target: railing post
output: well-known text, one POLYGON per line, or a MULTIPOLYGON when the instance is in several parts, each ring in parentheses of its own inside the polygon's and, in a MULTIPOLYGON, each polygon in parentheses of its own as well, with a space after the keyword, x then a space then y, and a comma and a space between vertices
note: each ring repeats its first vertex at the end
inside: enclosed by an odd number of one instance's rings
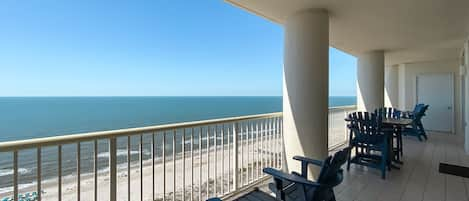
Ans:
POLYGON ((238 131, 239 125, 238 127, 238 122, 235 122, 233 126, 233 146, 234 144, 233 150, 234 148, 233 155, 233 168, 234 166, 233 175, 233 183, 234 191, 238 190, 239 186, 238 167, 238 131))
POLYGON ((110 168, 109 166, 110 172, 110 197, 109 197, 111 201, 116 200, 117 196, 116 197, 117 189, 117 167, 116 169, 117 163, 117 156, 116 139, 115 137, 111 137, 109 140, 109 162, 110 168))

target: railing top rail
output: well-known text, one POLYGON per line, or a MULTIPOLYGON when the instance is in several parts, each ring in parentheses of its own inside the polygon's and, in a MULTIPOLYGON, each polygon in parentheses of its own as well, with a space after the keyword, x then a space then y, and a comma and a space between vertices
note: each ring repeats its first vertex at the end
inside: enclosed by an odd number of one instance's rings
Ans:
POLYGON ((275 113, 272 113, 253 115, 242 116, 207 120, 177 123, 143 127, 123 129, 104 131, 92 132, 86 133, 65 135, 32 139, 3 142, 0 142, 0 152, 4 152, 32 148, 73 143, 98 139, 108 139, 106 138, 125 136, 146 133, 152 133, 170 130, 204 126, 216 124, 230 123, 238 121, 262 119, 282 116, 282 112, 275 113))
POLYGON ((348 106, 343 106, 329 107, 329 110, 345 110, 343 109, 347 110, 351 109, 355 109, 358 107, 355 105, 346 105, 348 106))

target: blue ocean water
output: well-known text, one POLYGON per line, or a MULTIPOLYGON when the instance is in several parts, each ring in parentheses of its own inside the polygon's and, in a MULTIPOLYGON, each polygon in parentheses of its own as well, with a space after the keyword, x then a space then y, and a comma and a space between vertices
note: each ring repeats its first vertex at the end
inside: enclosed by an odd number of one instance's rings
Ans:
MULTIPOLYGON (((276 112, 282 111, 282 97, 6 97, 0 99, 0 142, 14 140, 78 133, 155 125, 209 119, 246 115, 276 112)), ((355 97, 347 97, 330 97, 329 103, 330 107, 349 105, 355 105, 355 97)))

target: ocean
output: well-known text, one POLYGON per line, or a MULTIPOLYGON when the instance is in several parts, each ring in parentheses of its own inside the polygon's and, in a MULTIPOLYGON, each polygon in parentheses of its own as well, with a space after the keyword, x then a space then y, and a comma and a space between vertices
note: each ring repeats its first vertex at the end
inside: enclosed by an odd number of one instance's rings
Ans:
MULTIPOLYGON (((282 111, 282 97, 1 97, 0 102, 0 142, 96 131, 110 130, 182 122, 229 117, 276 112, 282 111)), ((19 152, 19 163, 20 187, 32 185, 36 175, 35 168, 36 161, 35 156, 36 150, 26 150, 19 152)), ((12 153, 0 153, 0 193, 12 191, 12 153)), ((57 176, 57 147, 43 148, 42 170, 43 180, 51 179, 57 176)), ((76 149, 76 145, 64 145, 63 150, 63 175, 71 175, 75 172, 76 160, 73 154, 76 149)), ((349 105, 355 105, 355 97, 336 96, 329 99, 329 106, 333 107, 349 105)), ((98 158, 103 171, 108 158, 108 154, 105 141, 100 142, 98 158)), ((82 143, 82 160, 92 159, 91 151, 92 143, 82 143)), ((125 146, 125 141, 118 142, 118 162, 125 162, 126 151, 125 146)), ((132 161, 138 161, 138 148, 137 139, 133 139, 132 146, 132 161)), ((88 173, 92 171, 92 163, 83 162, 82 173, 88 173)), ((145 151, 144 158, 150 158, 150 153, 145 151)), ((157 155, 161 154, 162 150, 157 150, 157 155)))

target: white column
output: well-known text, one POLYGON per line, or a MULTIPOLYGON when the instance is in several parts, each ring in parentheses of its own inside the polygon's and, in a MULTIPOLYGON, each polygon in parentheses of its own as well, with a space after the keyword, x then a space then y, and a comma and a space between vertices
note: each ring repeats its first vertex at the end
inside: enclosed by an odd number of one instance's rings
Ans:
POLYGON ((398 92, 399 94, 398 87, 398 66, 386 66, 385 69, 385 106, 388 107, 398 108, 398 92))
POLYGON ((406 93, 406 64, 399 64, 398 67, 398 88, 400 89, 398 92, 398 108, 401 110, 411 110, 407 108, 406 93))
POLYGON ((464 65, 465 71, 465 81, 464 90, 465 90, 463 103, 464 105, 464 120, 462 123, 464 129, 465 135, 465 150, 466 154, 469 154, 469 129, 468 125, 469 119, 469 72, 469 38, 465 41, 464 46, 464 61, 465 67, 464 65))
POLYGON ((359 55, 358 59, 357 76, 357 109, 360 111, 367 111, 372 112, 376 109, 384 106, 384 51, 372 51, 359 55))
MULTIPOLYGON (((287 162, 287 170, 301 171, 300 162, 292 160, 293 155, 299 155, 324 160, 328 154, 328 84, 329 74, 328 70, 329 26, 329 18, 326 10, 318 9, 312 9, 299 12, 287 18, 285 26, 285 37, 283 97, 283 109, 284 131, 285 154, 287 162)), ((318 169, 312 168, 308 171, 313 177, 318 173, 318 169)))

